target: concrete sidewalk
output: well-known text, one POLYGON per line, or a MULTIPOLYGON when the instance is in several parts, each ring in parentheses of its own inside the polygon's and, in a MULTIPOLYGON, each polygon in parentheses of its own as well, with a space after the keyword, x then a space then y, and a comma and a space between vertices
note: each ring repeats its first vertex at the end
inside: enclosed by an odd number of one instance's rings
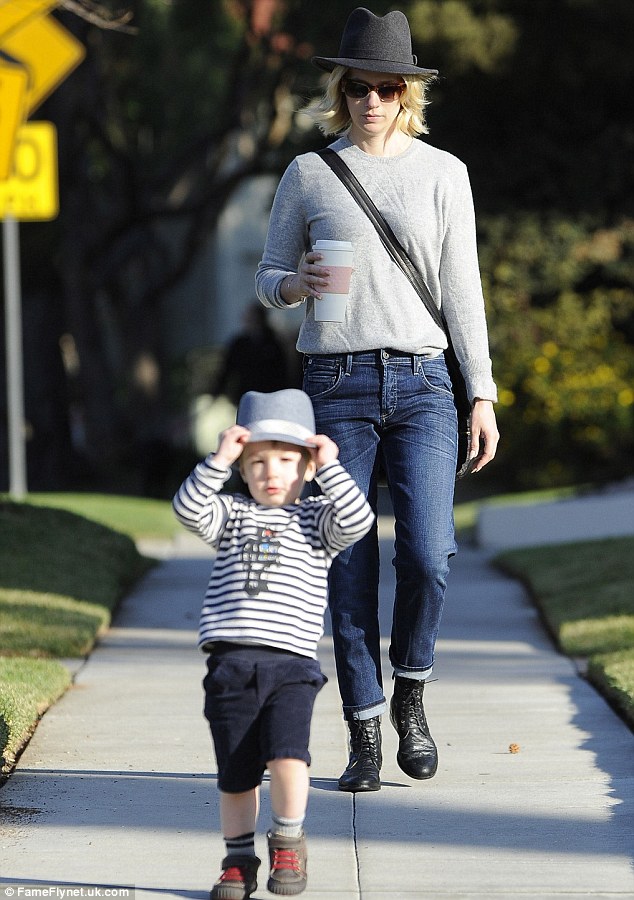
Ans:
POLYGON ((550 502, 538 502, 521 499, 516 503, 485 502, 480 505, 476 527, 477 545, 492 552, 497 548, 510 548, 557 544, 575 541, 585 541, 634 535, 634 481, 630 480, 621 484, 609 486, 591 493, 550 502))
MULTIPOLYGON (((426 706, 441 758, 437 776, 429 782, 410 781, 395 765, 396 737, 386 717, 383 724, 385 759, 381 792, 355 796, 338 792, 336 783, 346 761, 346 744, 329 637, 323 640, 319 657, 330 681, 318 698, 312 738, 312 787, 306 828, 309 838, 309 885, 305 900, 397 900, 401 898, 634 898, 634 735, 551 645, 521 587, 490 568, 486 554, 467 545, 454 559, 434 681, 426 690, 426 706)), ((196 623, 211 559, 201 541, 182 540, 123 603, 114 625, 79 672, 73 688, 42 720, 18 767, 0 793, 2 808, 0 897, 42 896, 40 889, 67 885, 95 898, 118 886, 135 888, 137 898, 156 895, 206 899, 223 854, 211 747, 202 713, 203 658, 195 648, 196 623)), ((383 542, 383 634, 388 634, 393 575, 389 534, 383 542)), ((266 783, 256 848, 264 860, 269 811, 266 783)), ((256 900, 269 897, 263 866, 256 900)))

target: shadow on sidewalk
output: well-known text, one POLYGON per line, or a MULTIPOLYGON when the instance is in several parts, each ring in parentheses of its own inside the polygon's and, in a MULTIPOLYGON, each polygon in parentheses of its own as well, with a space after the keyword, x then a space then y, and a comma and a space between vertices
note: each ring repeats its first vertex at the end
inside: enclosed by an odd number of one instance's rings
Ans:
MULTIPOLYGON (((447 803, 453 792, 449 779, 443 775, 441 786, 385 780, 381 792, 354 796, 337 792, 335 778, 323 778, 313 772, 309 810, 309 831, 312 839, 332 837, 333 803, 340 807, 355 803, 358 835, 366 845, 410 844, 430 847, 465 843, 475 850, 501 849, 585 855, 626 854, 632 851, 625 810, 597 822, 582 809, 527 811, 517 803, 518 794, 531 790, 530 783, 522 782, 509 791, 508 809, 502 811, 498 800, 488 813, 485 808, 486 784, 475 774, 469 790, 454 796, 454 805, 447 803), (469 809, 464 802, 472 794, 475 808, 469 809), (399 787, 398 798, 390 791, 399 787)), ((124 825, 131 841, 135 830, 182 833, 218 831, 216 776, 161 772, 99 771, 59 771, 27 769, 14 774, 14 790, 22 778, 36 783, 37 795, 43 798, 39 808, 15 810, 19 824, 37 828, 93 831, 124 825)), ((12 821, 12 807, 2 809, 5 827, 12 821)), ((0 883, 10 883, 5 871, 0 883)), ((269 793, 266 780, 262 794, 269 793)), ((613 804, 620 803, 610 792, 613 804)), ((268 802, 263 796, 263 812, 268 802)))

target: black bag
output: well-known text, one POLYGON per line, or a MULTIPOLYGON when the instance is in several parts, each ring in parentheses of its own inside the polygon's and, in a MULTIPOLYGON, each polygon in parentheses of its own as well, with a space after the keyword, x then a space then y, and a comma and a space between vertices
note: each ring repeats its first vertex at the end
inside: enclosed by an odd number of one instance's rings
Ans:
POLYGON ((391 228, 354 174, 336 152, 329 148, 316 152, 339 178, 374 225, 385 248, 416 290, 435 323, 446 333, 448 346, 444 353, 445 360, 452 384, 453 396, 458 418, 458 457, 456 473, 458 479, 470 473, 474 460, 469 460, 471 405, 468 398, 466 386, 452 342, 449 330, 442 314, 434 302, 426 283, 393 232, 391 228))

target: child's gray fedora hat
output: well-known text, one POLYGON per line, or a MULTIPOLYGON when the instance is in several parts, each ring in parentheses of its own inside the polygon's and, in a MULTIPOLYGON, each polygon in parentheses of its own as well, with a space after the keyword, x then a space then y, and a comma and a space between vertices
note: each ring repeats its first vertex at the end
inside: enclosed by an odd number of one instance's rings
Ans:
POLYGON ((260 441, 279 441, 303 447, 316 447, 306 439, 315 435, 316 427, 312 402, 306 393, 298 389, 286 389, 268 393, 251 391, 244 394, 240 400, 237 413, 237 424, 250 430, 249 443, 260 441))
POLYGON ((332 58, 316 56, 311 59, 316 66, 330 72, 338 65, 370 71, 409 75, 438 74, 438 70, 418 67, 416 56, 412 54, 411 34, 407 17, 400 10, 392 11, 381 17, 377 16, 367 9, 360 7, 351 12, 343 32, 338 57, 332 58))

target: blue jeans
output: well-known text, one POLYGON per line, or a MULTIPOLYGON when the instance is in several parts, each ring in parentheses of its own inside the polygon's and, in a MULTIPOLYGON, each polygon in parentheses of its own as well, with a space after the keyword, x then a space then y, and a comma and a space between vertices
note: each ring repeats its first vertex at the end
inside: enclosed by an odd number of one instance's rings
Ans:
MULTIPOLYGON (((326 433, 339 447, 339 459, 377 511, 377 484, 382 466, 386 477, 395 516, 395 556, 396 584, 389 656, 395 674, 421 680, 430 676, 434 661, 434 650, 442 612, 450 557, 456 552, 453 521, 453 500, 457 451, 457 420, 449 378, 443 356, 431 359, 390 350, 306 357, 304 371, 304 390, 312 397, 318 433, 326 433)), ((377 525, 361 540, 338 555, 331 568, 329 597, 338 680, 345 719, 366 719, 382 714, 387 708, 382 683, 378 605, 379 567, 377 525)))

